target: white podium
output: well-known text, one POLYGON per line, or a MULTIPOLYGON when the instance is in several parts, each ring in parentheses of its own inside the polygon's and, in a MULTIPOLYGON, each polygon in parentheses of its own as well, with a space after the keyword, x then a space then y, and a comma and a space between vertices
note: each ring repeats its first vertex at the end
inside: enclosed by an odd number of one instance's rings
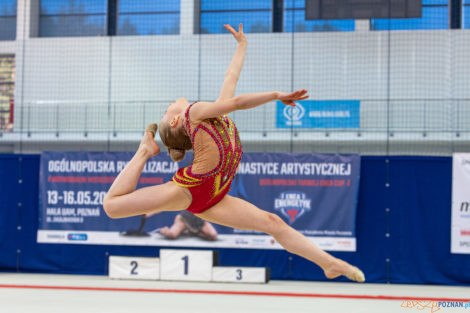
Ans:
POLYGON ((116 256, 109 256, 109 277, 115 279, 149 280, 160 280, 160 265, 159 258, 147 257, 138 257, 116 256))
POLYGON ((217 264, 217 259, 218 255, 213 251, 207 250, 191 250, 169 249, 160 249, 160 271, 162 280, 187 281, 202 281, 209 282, 212 278, 212 267, 217 264))
POLYGON ((269 268, 259 267, 238 267, 214 266, 212 274, 212 282, 248 283, 267 283, 270 279, 270 272, 269 268))
POLYGON ((160 249, 160 258, 152 257, 109 256, 109 277, 113 279, 154 280, 185 281, 217 282, 226 283, 257 283, 261 284, 269 282, 270 278, 270 269, 262 267, 248 267, 218 266, 218 251, 206 250, 176 249, 160 249))

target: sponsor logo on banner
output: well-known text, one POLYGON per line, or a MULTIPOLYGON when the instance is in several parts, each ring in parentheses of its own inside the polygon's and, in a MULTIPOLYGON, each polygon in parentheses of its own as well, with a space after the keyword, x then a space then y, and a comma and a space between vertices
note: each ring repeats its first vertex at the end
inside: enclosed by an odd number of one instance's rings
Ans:
POLYGON ((283 109, 283 114, 286 120, 286 124, 296 126, 301 126, 302 124, 301 120, 305 114, 305 108, 299 103, 295 103, 295 106, 285 106, 284 111, 283 109))
POLYGON ((290 224, 292 224, 306 212, 311 210, 311 199, 308 199, 305 193, 292 191, 281 193, 279 197, 275 199, 274 207, 277 211, 281 212, 282 215, 287 218, 290 224))
POLYGON ((235 240, 235 244, 240 245, 247 245, 250 243, 244 238, 236 238, 235 240))
POLYGON ((87 234, 83 233, 70 233, 67 235, 67 239, 70 241, 87 241, 88 237, 87 234))
POLYGON ((339 246, 344 246, 348 247, 351 246, 351 241, 349 241, 343 240, 345 241, 338 240, 337 243, 339 246))
POLYGON ((278 128, 360 128, 360 100, 305 100, 300 102, 296 102, 294 106, 286 106, 281 101, 277 101, 276 126, 278 128))
POLYGON ((65 236, 61 234, 48 233, 47 236, 48 239, 54 239, 61 240, 65 239, 65 236))
POLYGON ((266 244, 267 240, 267 238, 263 238, 265 237, 261 238, 252 238, 251 242, 255 245, 259 245, 264 246, 266 244))

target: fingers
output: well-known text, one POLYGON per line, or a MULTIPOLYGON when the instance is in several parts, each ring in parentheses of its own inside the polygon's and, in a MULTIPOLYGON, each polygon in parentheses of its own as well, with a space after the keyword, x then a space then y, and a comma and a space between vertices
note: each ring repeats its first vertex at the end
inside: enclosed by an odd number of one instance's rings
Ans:
POLYGON ((294 106, 295 106, 295 102, 293 101, 300 101, 309 98, 309 95, 307 95, 307 91, 304 89, 300 90, 298 90, 279 98, 285 105, 294 106))
POLYGON ((303 90, 299 90, 294 92, 289 95, 289 97, 290 97, 297 100, 301 100, 303 97, 304 99, 307 92, 305 89, 301 89, 303 90))
POLYGON ((237 32, 232 28, 234 27, 232 27, 228 24, 224 24, 224 27, 231 33, 235 36, 237 32))
POLYGON ((241 23, 240 22, 239 27, 238 33, 231 25, 227 24, 224 24, 224 27, 235 36, 241 34, 243 34, 243 24, 241 23))
POLYGON ((304 96, 307 92, 305 89, 301 89, 303 90, 299 90, 292 93, 293 96, 300 97, 304 96))

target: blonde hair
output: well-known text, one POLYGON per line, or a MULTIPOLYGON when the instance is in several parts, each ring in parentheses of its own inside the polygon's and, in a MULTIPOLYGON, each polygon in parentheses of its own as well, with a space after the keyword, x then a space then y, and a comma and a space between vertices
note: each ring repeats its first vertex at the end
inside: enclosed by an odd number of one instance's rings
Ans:
POLYGON ((159 129, 159 134, 162 141, 164 145, 168 147, 168 151, 173 161, 178 162, 184 159, 186 150, 191 150, 192 148, 191 140, 182 127, 174 128, 171 127, 169 122, 165 120, 160 122, 159 129))

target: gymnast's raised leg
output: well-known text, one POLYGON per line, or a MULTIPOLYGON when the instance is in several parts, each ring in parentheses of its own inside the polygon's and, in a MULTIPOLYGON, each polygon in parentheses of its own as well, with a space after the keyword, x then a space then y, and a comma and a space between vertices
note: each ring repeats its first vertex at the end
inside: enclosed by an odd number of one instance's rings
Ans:
POLYGON ((365 280, 364 275, 358 268, 347 263, 333 256, 319 248, 306 237, 285 223, 279 216, 262 210, 247 201, 227 195, 223 200, 208 210, 197 215, 211 222, 234 228, 264 232, 272 236, 288 251, 303 257, 313 262, 322 268, 327 278, 331 279, 343 275, 354 281, 362 282, 365 280))
POLYGON ((148 126, 137 151, 131 160, 115 180, 109 190, 105 197, 103 205, 105 211, 110 218, 120 218, 144 214, 153 212, 185 210, 192 202, 191 194, 184 188, 176 185, 171 181, 164 184, 147 187, 136 190, 137 183, 147 160, 151 157, 159 153, 160 149, 154 140, 155 132, 157 128, 157 124, 152 124, 148 126))

